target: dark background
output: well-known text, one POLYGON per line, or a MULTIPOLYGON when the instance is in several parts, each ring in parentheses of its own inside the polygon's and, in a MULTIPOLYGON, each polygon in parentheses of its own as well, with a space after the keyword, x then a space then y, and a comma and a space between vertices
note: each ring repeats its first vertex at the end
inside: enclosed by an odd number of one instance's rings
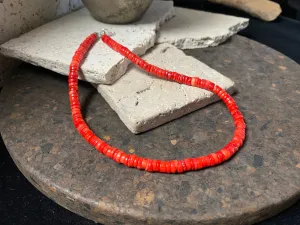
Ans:
MULTIPOLYGON (((0 225, 31 225, 35 224, 52 225, 94 225, 95 223, 85 219, 61 207, 43 195, 29 183, 16 167, 4 145, 0 136, 0 225)), ((237 10, 222 6, 209 3, 204 0, 175 0, 175 5, 185 7, 220 13, 245 17, 250 18, 250 26, 239 34, 257 41, 281 52, 300 64, 300 0, 273 0, 281 5, 283 12, 279 18, 272 22, 263 22, 237 10)), ((295 225, 300 224, 300 201, 287 210, 269 219, 256 225, 295 225)))

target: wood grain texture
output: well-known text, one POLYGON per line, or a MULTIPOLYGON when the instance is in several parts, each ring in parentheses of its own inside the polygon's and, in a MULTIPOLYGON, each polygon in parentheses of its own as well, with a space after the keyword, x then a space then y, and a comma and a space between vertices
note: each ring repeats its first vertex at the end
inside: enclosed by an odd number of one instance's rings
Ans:
POLYGON ((272 21, 276 19, 281 13, 282 12, 281 8, 279 4, 268 0, 207 0, 211 2, 224 5, 238 9, 246 12, 253 16, 261 19, 265 21, 272 21))

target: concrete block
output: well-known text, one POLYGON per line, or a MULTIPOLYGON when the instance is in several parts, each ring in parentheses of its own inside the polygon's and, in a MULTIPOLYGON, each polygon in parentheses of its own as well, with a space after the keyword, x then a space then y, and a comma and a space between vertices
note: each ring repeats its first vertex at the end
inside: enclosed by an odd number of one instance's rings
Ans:
POLYGON ((175 7, 175 17, 164 25, 159 31, 156 43, 169 43, 175 46, 180 49, 187 49, 202 48, 212 46, 216 46, 225 41, 230 37, 248 26, 249 20, 244 18, 236 17, 190 9, 175 7))
MULTIPOLYGON (((112 85, 98 85, 97 89, 128 128, 131 131, 135 134, 149 130, 203 107, 211 103, 218 101, 218 98, 211 92, 201 89, 161 79, 148 74, 134 65, 130 65, 128 72, 112 85)), ((170 44, 160 44, 149 50, 142 58, 150 63, 163 68, 185 74, 191 76, 197 76, 201 78, 211 80, 232 94, 234 90, 234 82, 208 66, 194 58, 186 55, 180 50, 170 44)))
MULTIPOLYGON (((64 75, 68 75, 70 61, 75 51, 79 45, 87 36, 93 32, 99 31, 102 29, 107 29, 115 33, 113 38, 127 47, 138 55, 142 55, 151 47, 155 44, 156 36, 156 31, 164 22, 173 17, 174 13, 173 2, 154 1, 142 19, 135 23, 124 25, 116 25, 106 24, 96 21, 85 8, 72 13, 54 21, 50 22, 19 37, 11 40, 1 45, 1 53, 7 56, 19 59, 32 64, 43 67, 64 75)), ((129 61, 111 49, 100 40, 91 50, 88 57, 82 66, 82 75, 80 78, 92 83, 101 83, 110 84, 114 82, 126 72, 129 61)))

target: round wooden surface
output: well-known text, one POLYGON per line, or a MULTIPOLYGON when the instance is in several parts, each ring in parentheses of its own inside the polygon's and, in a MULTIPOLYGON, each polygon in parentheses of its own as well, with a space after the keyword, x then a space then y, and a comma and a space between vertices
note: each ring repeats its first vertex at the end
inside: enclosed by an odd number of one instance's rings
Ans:
MULTIPOLYGON (((269 48, 247 39, 237 36, 222 45, 214 48, 191 50, 186 53, 194 56, 234 81, 238 90, 234 97, 245 117, 247 125, 247 139, 245 145, 231 160, 216 167, 179 175, 151 173, 125 167, 114 162, 99 153, 83 140, 74 128, 69 107, 67 78, 43 69, 27 65, 20 68, 3 88, 0 98, 0 129, 5 143, 14 161, 25 176, 41 191, 59 204, 89 219, 106 224, 190 224, 251 224, 267 218, 288 207, 300 198, 300 66, 288 58, 269 48)), ((115 113, 91 85, 81 82, 80 89, 81 103, 86 120, 95 133, 110 144, 126 151, 146 157, 169 159, 189 157, 204 155, 217 150, 225 145, 232 137, 234 128, 232 119, 221 101, 150 131, 139 135, 132 134, 119 119, 115 113)))

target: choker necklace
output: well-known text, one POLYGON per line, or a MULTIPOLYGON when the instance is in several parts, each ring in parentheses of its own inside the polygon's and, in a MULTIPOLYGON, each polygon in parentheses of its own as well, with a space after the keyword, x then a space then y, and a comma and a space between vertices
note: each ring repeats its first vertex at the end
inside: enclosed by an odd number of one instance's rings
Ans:
POLYGON ((69 86, 69 97, 73 122, 76 128, 83 138, 100 152, 118 163, 123 164, 128 167, 133 167, 141 170, 145 170, 150 172, 171 173, 181 173, 194 170, 198 170, 207 167, 211 167, 220 164, 233 156, 243 144, 245 136, 246 125, 242 114, 239 110, 233 98, 224 90, 219 86, 211 82, 197 77, 191 77, 178 73, 159 68, 148 63, 125 47, 118 43, 110 37, 108 33, 103 31, 99 33, 93 33, 84 40, 76 51, 71 61, 68 80, 69 86), (78 91, 78 75, 80 67, 84 57, 92 46, 100 39, 111 48, 122 55, 133 63, 147 72, 164 79, 187 85, 204 89, 212 92, 218 96, 226 105, 234 121, 235 129, 233 137, 229 143, 224 147, 216 152, 207 155, 194 158, 188 158, 180 160, 172 160, 166 161, 140 157, 133 154, 128 154, 120 150, 109 145, 95 135, 89 128, 83 119, 80 106, 78 91))

